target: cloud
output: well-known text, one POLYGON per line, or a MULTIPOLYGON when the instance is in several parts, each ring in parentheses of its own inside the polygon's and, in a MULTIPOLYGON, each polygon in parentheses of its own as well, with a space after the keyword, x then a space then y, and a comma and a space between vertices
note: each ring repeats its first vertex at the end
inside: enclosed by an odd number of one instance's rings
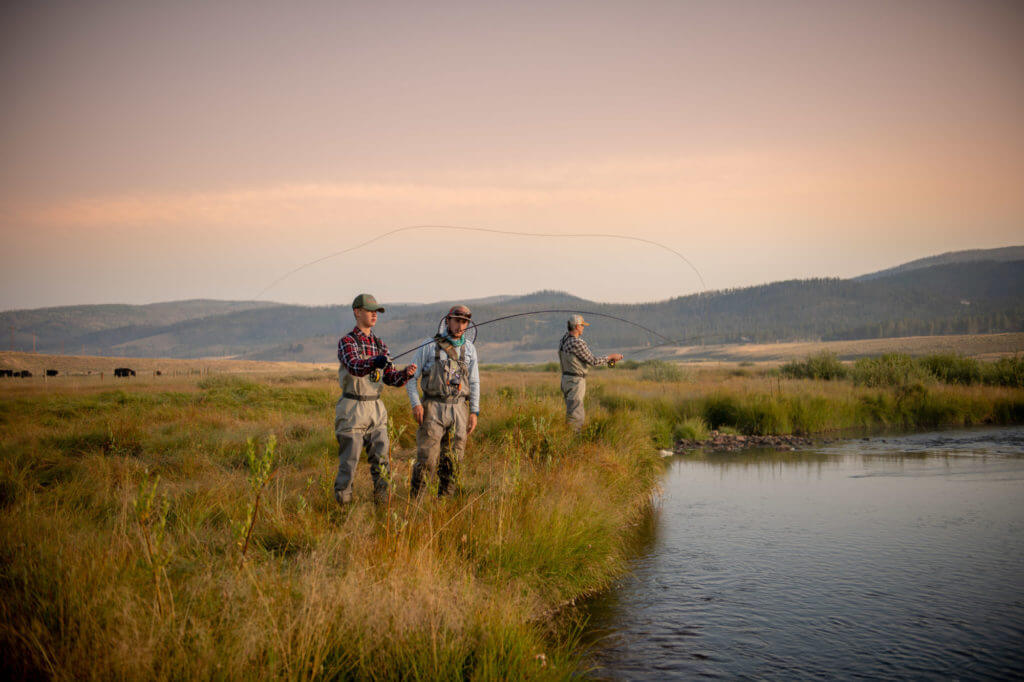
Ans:
POLYGON ((698 157, 632 158, 435 174, 429 179, 393 179, 370 182, 290 183, 207 192, 143 194, 59 199, 45 204, 10 206, 5 211, 11 224, 71 228, 156 227, 170 225, 222 227, 263 225, 269 227, 321 222, 347 213, 399 220, 441 211, 477 217, 540 209, 555 215, 682 215, 736 219, 764 215, 821 216, 839 206, 878 219, 915 213, 924 218, 946 208, 1021 213, 1021 202, 1008 182, 1015 169, 963 163, 963 159, 936 158, 934 154, 900 155, 900 161, 877 150, 852 149, 837 154, 834 149, 827 153, 762 150, 698 157))

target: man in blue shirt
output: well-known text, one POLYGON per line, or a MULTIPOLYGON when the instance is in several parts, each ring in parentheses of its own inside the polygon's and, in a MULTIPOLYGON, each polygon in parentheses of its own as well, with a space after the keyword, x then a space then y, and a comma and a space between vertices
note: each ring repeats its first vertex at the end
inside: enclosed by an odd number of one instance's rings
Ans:
POLYGON ((415 497, 419 494, 426 476, 438 475, 438 495, 442 496, 452 491, 456 482, 456 464, 461 460, 467 437, 477 426, 480 396, 478 363, 475 347, 464 335, 471 322, 471 310, 463 304, 451 307, 445 319, 445 333, 436 335, 432 341, 419 349, 412 363, 417 369, 406 385, 414 417, 419 425, 417 433, 417 455, 412 474, 411 496, 415 497), (421 383, 423 391, 422 403, 417 389, 421 383), (449 443, 442 449, 442 438, 449 443))

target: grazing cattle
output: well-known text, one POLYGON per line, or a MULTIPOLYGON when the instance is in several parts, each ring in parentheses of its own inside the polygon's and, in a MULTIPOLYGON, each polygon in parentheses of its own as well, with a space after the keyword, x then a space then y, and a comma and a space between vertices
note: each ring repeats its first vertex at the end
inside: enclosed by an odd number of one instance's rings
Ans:
POLYGON ((0 377, 13 377, 14 375, 14 371, 10 369, 0 369, 0 377))
POLYGON ((156 376, 162 376, 162 371, 160 370, 156 370, 155 373, 156 376))
POLYGON ((23 378, 30 378, 33 376, 31 372, 27 370, 23 370, 19 372, 15 372, 14 375, 15 376, 23 378))
POLYGON ((46 369, 45 372, 47 377, 51 377, 59 375, 58 374, 58 370, 52 369, 46 369))
POLYGON ((135 370, 128 368, 123 367, 119 368, 115 368, 114 373, 115 377, 123 377, 136 376, 135 370))

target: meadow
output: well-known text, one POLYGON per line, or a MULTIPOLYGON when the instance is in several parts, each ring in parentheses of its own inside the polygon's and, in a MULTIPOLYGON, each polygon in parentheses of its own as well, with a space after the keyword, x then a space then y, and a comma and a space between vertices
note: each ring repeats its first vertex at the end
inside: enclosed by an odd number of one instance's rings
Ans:
POLYGON ((403 390, 385 392, 393 430, 392 500, 382 509, 372 505, 365 461, 356 473, 356 504, 342 511, 333 500, 332 485, 337 462, 332 418, 339 391, 335 375, 322 372, 130 378, 116 386, 74 379, 0 386, 0 646, 5 676, 114 679, 203 677, 221 679, 563 679, 590 673, 577 602, 607 587, 628 568, 632 533, 651 513, 664 460, 657 452, 681 438, 703 438, 712 430, 758 433, 842 434, 868 429, 1024 422, 1024 388, 925 380, 908 384, 870 386, 850 380, 793 379, 757 365, 696 369, 662 362, 594 371, 588 385, 588 423, 579 436, 565 428, 557 372, 491 368, 483 372, 482 417, 460 470, 461 489, 455 497, 407 499, 415 430, 403 390))

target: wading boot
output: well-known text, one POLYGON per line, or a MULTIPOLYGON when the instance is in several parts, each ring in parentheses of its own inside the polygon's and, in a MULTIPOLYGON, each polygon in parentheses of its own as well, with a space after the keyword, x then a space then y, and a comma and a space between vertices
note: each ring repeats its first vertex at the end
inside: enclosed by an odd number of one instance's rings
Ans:
POLYGON ((441 455, 438 465, 438 497, 443 497, 452 493, 454 489, 454 472, 453 461, 450 455, 441 455))
POLYGON ((376 483, 375 482, 373 496, 374 504, 378 507, 384 506, 388 503, 390 495, 389 487, 386 481, 381 480, 376 483))
POLYGON ((412 471, 412 476, 410 484, 410 498, 413 499, 417 498, 421 490, 423 482, 423 473, 421 468, 418 463, 414 463, 412 471))

